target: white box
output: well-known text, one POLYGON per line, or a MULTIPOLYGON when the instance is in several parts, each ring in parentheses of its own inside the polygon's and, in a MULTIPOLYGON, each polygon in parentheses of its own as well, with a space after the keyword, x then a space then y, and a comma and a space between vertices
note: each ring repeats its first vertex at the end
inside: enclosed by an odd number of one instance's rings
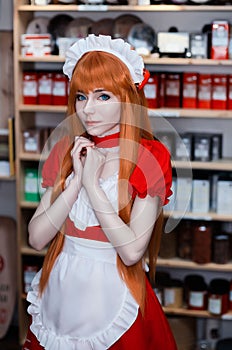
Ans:
POLYGON ((217 213, 220 214, 227 214, 231 215, 232 213, 232 181, 219 180, 217 186, 217 213))
POLYGON ((192 212, 196 212, 200 213, 200 212, 204 213, 208 213, 209 212, 210 194, 210 184, 209 180, 195 179, 193 181, 192 204, 192 212))
POLYGON ((187 177, 178 177, 177 179, 176 186, 177 184, 176 191, 176 195, 175 210, 184 212, 186 211, 190 211, 191 207, 191 203, 192 185, 192 179, 187 177))
POLYGON ((50 55, 51 53, 51 35, 49 34, 22 34, 21 37, 21 52, 22 56, 34 56, 38 57, 50 55))

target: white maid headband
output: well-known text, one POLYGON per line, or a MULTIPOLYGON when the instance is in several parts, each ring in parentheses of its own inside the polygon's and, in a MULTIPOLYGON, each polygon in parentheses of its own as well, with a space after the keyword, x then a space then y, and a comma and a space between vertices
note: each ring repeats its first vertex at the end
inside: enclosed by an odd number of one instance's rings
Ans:
POLYGON ((63 69, 64 74, 68 76, 69 80, 71 80, 72 75, 74 68, 76 64, 85 53, 93 51, 102 51, 110 53, 114 55, 120 59, 128 68, 132 77, 133 81, 137 84, 141 83, 144 79, 144 65, 142 57, 134 50, 132 50, 130 44, 126 43, 123 39, 112 39, 111 36, 101 35, 97 36, 93 34, 91 34, 85 38, 80 39, 67 50, 66 55, 66 60, 63 69))

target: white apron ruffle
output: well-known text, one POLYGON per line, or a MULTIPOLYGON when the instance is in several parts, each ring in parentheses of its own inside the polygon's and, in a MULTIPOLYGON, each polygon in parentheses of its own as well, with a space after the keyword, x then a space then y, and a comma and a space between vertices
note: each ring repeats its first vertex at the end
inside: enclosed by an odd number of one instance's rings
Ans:
POLYGON ((137 318, 138 312, 138 306, 127 287, 118 274, 116 263, 116 251, 109 242, 101 242, 66 236, 64 247, 56 262, 50 275, 49 282, 41 298, 38 291, 41 271, 35 276, 32 285, 32 291, 28 292, 27 300, 31 303, 27 310, 32 317, 31 331, 35 334, 41 345, 47 350, 106 350, 112 345, 127 331, 137 318))
MULTIPOLYGON (((82 187, 78 195, 77 199, 74 203, 70 212, 69 215, 70 220, 74 223, 75 227, 83 231, 88 227, 93 226, 98 226, 99 222, 92 207, 90 200, 86 191, 84 187, 82 187)), ((106 179, 99 178, 99 184, 106 196, 110 202, 113 208, 116 213, 118 212, 118 174, 116 173, 106 179)), ((73 176, 72 172, 66 180, 66 186, 70 180, 73 176)))

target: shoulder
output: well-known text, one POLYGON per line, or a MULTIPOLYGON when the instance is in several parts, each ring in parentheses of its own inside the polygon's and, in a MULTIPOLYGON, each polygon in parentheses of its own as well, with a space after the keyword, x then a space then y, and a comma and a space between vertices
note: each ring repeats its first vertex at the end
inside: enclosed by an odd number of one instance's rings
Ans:
POLYGON ((130 185, 133 187, 132 196, 138 195, 143 198, 148 194, 153 195, 151 196, 158 195, 162 197, 162 201, 165 201, 166 194, 169 195, 169 190, 171 183, 172 176, 172 172, 170 154, 166 146, 156 139, 152 140, 142 139, 141 140, 139 147, 137 163, 132 174, 130 178, 130 185))
POLYGON ((149 152, 158 159, 165 157, 170 158, 170 153, 169 151, 163 143, 156 139, 150 140, 145 139, 141 139, 140 146, 140 151, 139 156, 143 155, 145 153, 149 152))
POLYGON ((43 166, 42 173, 43 182, 42 185, 44 187, 52 187, 54 184, 56 178, 61 169, 62 164, 71 144, 70 139, 69 137, 64 137, 58 141, 52 148, 43 166))

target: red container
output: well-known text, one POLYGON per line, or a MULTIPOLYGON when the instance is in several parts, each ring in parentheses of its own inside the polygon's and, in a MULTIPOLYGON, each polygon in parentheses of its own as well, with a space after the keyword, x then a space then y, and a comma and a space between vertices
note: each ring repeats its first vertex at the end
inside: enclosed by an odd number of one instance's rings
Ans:
POLYGON ((232 75, 228 75, 228 87, 227 94, 228 92, 227 99, 227 108, 228 110, 232 110, 232 75))
POLYGON ((52 104, 55 105, 66 105, 67 103, 67 77, 60 73, 54 73, 53 76, 52 98, 52 104))
POLYGON ((165 73, 161 73, 160 75, 159 73, 159 81, 158 98, 158 107, 161 108, 165 106, 165 89, 166 75, 165 73))
POLYGON ((196 73, 192 73, 187 72, 183 73, 183 80, 182 99, 182 104, 183 108, 197 108, 197 99, 198 79, 198 74, 196 73))
POLYGON ((214 21, 212 25, 212 39, 211 54, 211 58, 214 59, 221 60, 230 58, 229 57, 229 30, 230 30, 228 21, 214 21))
POLYGON ((209 288, 208 309, 209 312, 214 315, 218 315, 218 316, 226 313, 229 309, 229 298, 230 284, 227 280, 217 278, 219 279, 213 279, 210 283, 209 288))
POLYGON ((174 108, 179 108, 181 105, 181 75, 178 73, 174 74, 170 73, 166 73, 165 92, 165 107, 174 108))
POLYGON ((229 309, 232 310, 232 281, 231 279, 230 284, 229 299, 229 309))
POLYGON ((147 100, 148 108, 157 108, 158 106, 157 96, 158 88, 158 75, 156 74, 152 74, 149 79, 147 83, 144 87, 144 90, 145 96, 147 100))
POLYGON ((212 87, 212 78, 210 74, 199 74, 198 87, 198 92, 197 107, 203 109, 210 109, 211 107, 212 87))
POLYGON ((37 104, 38 102, 38 77, 37 73, 31 72, 24 72, 23 75, 23 103, 26 104, 37 104))
POLYGON ((207 309, 208 299, 208 294, 207 285, 202 276, 198 275, 187 275, 185 279, 185 284, 186 300, 188 307, 188 309, 193 310, 205 310, 207 309))
POLYGON ((225 110, 227 107, 227 90, 228 86, 227 79, 227 75, 225 74, 221 75, 212 75, 212 93, 211 108, 214 109, 220 109, 225 110))
POLYGON ((45 72, 43 73, 39 73, 38 82, 38 103, 44 105, 51 105, 52 103, 52 92, 53 80, 52 73, 49 73, 45 72))

